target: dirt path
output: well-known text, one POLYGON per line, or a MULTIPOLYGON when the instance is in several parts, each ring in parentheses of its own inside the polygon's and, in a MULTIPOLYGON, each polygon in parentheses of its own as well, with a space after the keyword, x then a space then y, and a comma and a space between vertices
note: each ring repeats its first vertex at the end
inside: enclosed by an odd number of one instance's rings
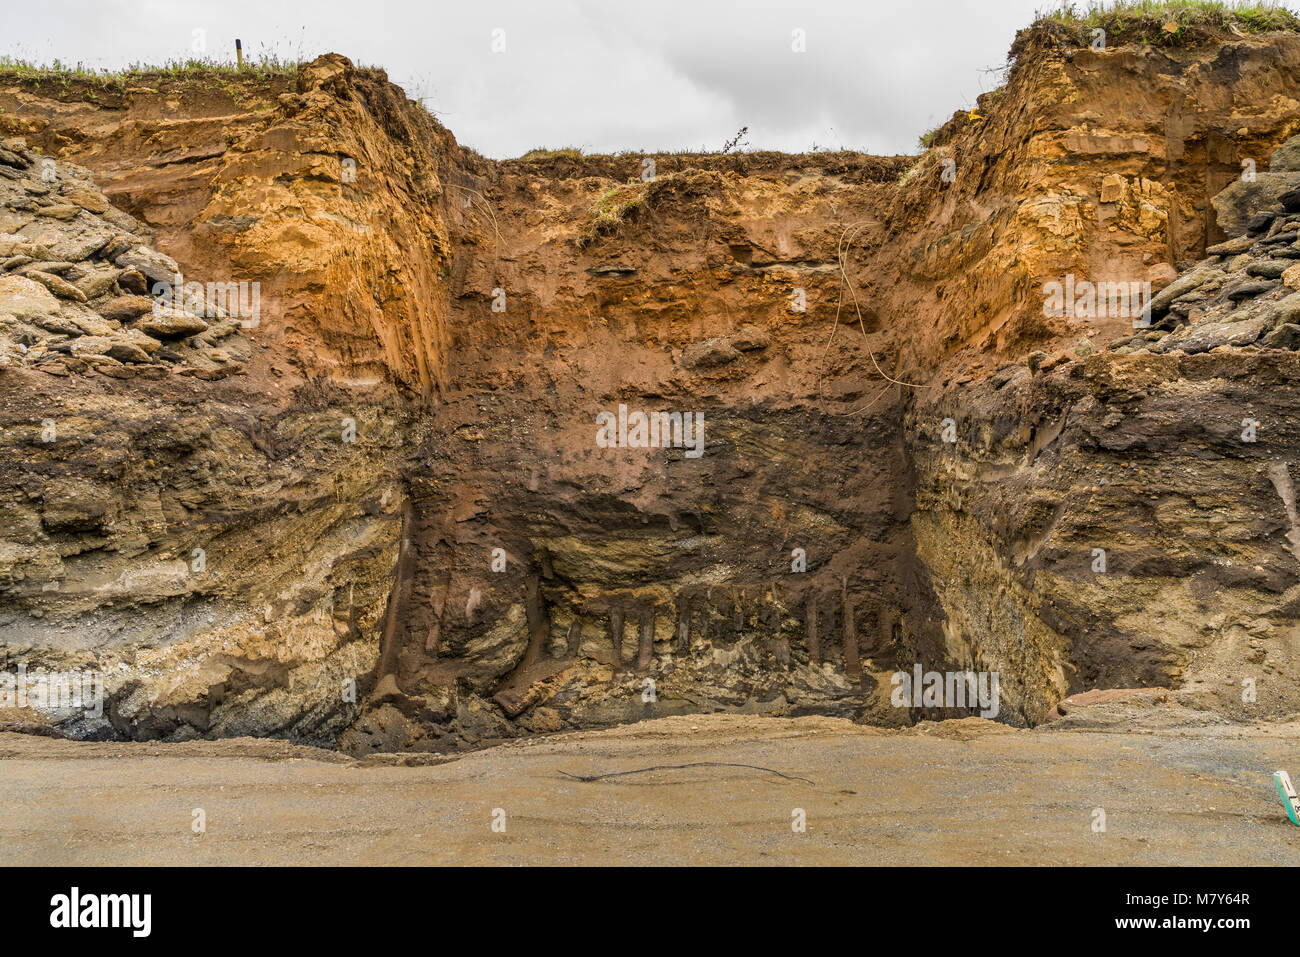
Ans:
POLYGON ((1058 730, 1016 731, 974 719, 891 733, 837 720, 697 716, 509 744, 436 764, 401 766, 402 755, 355 762, 332 753, 249 739, 181 744, 78 743, 9 734, 0 735, 0 864, 735 864, 1294 864, 1300 861, 1300 830, 1286 821, 1269 776, 1278 766, 1300 775, 1295 725, 1133 733, 1058 730), (732 766, 640 773, 586 784, 563 776, 705 761, 759 765, 813 780, 812 785, 732 766), (206 834, 190 830, 195 807, 206 812, 206 834), (791 830, 795 808, 806 811, 806 833, 791 830), (1105 809, 1107 830, 1093 833, 1094 808, 1105 809), (505 811, 505 832, 492 831, 493 811, 505 811))

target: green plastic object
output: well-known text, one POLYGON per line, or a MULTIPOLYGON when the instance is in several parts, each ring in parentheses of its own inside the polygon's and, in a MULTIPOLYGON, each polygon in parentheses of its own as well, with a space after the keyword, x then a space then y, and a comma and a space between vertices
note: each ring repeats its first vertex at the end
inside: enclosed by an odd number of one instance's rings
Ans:
POLYGON ((1274 773, 1274 781, 1288 816, 1293 824, 1300 826, 1300 800, 1286 771, 1279 770, 1274 773))

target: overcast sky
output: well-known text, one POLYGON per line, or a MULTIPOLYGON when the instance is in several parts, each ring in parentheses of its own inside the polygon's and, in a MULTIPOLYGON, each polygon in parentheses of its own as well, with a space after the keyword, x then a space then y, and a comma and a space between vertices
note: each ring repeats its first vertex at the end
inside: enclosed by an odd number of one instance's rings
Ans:
POLYGON ((55 59, 102 69, 201 56, 233 60, 236 36, 253 59, 269 51, 290 60, 338 51, 360 64, 384 67, 412 98, 421 99, 462 142, 493 158, 515 156, 535 147, 579 147, 587 151, 718 149, 745 125, 748 147, 800 152, 819 146, 884 154, 916 152, 916 138, 997 85, 1015 31, 1058 0, 427 0, 43 0, 0 0, 0 55, 47 63, 55 59), (801 30, 805 53, 795 50, 801 30))

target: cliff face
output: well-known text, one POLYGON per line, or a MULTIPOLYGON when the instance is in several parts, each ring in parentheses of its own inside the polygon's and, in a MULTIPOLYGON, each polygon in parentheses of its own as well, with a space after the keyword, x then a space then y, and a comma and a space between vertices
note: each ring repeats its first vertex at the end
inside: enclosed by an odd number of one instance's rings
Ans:
MULTIPOLYGON (((280 733, 358 750, 457 747, 511 735, 706 710, 839 714, 874 723, 908 723, 919 712, 890 705, 890 674, 914 666, 1000 671, 1003 721, 1037 723, 1067 694, 1091 688, 1172 687, 1187 706, 1245 716, 1231 677, 1278 687, 1263 714, 1290 713, 1294 502, 1286 472, 1293 352, 1228 343, 1205 355, 1152 353, 1126 316, 1044 316, 1044 284, 1065 279, 1167 284, 1224 235, 1210 198, 1297 131, 1297 36, 1278 33, 1172 51, 1077 49, 1039 28, 1023 36, 1006 86, 945 126, 920 160, 841 153, 585 157, 549 153, 498 163, 475 156, 378 74, 329 55, 285 79, 51 88, 0 78, 0 122, 28 180, 44 154, 63 166, 62 191, 88 169, 124 234, 173 258, 186 280, 260 284, 259 322, 231 332, 236 354, 213 360, 198 333, 132 361, 38 360, 20 349, 0 372, 5 540, 0 616, 11 664, 104 672, 111 705, 103 720, 62 721, 69 732, 137 737, 280 733), (1266 424, 1253 444, 1234 439, 1250 416, 1266 424), (43 419, 59 422, 57 442, 41 442, 43 419)), ((74 281, 101 274, 109 285, 79 308, 111 311, 135 280, 100 248, 63 270, 74 281)), ((52 201, 9 212, 5 232, 29 249, 52 201)), ((58 322, 74 301, 45 286, 58 322)))
POLYGON ((406 626, 387 660, 407 698, 394 700, 408 724, 458 707, 444 689, 462 687, 492 701, 486 712, 535 730, 621 721, 659 713, 727 709, 782 713, 827 712, 892 723, 904 720, 880 693, 901 650, 925 639, 900 624, 923 614, 907 522, 910 494, 895 396, 873 383, 859 333, 832 339, 840 235, 889 194, 898 163, 851 156, 801 158, 761 156, 664 158, 645 182, 641 157, 588 161, 559 157, 503 164, 475 186, 491 200, 494 218, 470 207, 470 236, 457 252, 452 289, 452 381, 412 476, 415 571, 400 617, 406 626), (627 418, 663 411, 686 419, 682 441, 653 447, 602 447, 597 421, 608 412, 618 441, 620 409, 627 418))
POLYGON ((923 369, 946 357, 982 374, 1034 350, 1070 347, 1086 336, 1103 345, 1129 329, 1126 315, 1045 321, 1043 286, 1071 275, 1094 282, 1152 282, 1158 287, 1224 237, 1210 200, 1249 168, 1264 172, 1273 149, 1300 130, 1299 46, 1293 34, 1268 34, 1256 39, 1227 39, 1186 48, 1124 46, 1103 50, 1071 45, 1049 28, 1022 32, 1006 85, 981 97, 973 114, 959 113, 936 133, 933 146, 903 181, 883 229, 898 248, 897 264, 881 284, 894 304, 921 313, 908 346, 909 359, 923 369))
MULTIPOLYGON (((418 425, 396 397, 403 376, 364 378, 385 366, 372 329, 363 353, 347 352, 347 332, 321 342, 316 326, 295 318, 306 302, 335 296, 324 283, 351 273, 302 255, 314 217, 338 228, 336 215, 285 202, 264 226, 246 197, 223 207, 223 191, 260 189, 230 172, 248 157, 232 145, 258 139, 277 116, 255 89, 236 113, 230 95, 139 89, 92 104, 68 90, 56 101, 13 87, 4 115, 44 156, 10 139, 5 154, 4 284, 5 366, 0 371, 4 517, 3 605, 6 669, 102 673, 108 702, 100 715, 16 711, 17 722, 58 720, 72 734, 140 737, 286 733, 306 740, 333 741, 360 711, 353 685, 373 670, 391 585, 404 497, 400 451, 418 425), (281 235, 276 255, 230 242, 233 235, 259 240, 273 230, 281 235), (102 195, 71 156, 94 168, 102 195), (154 308, 159 288, 176 308, 154 308)), ((284 169, 254 162, 268 189, 298 184, 284 169)), ((282 93, 299 113, 313 82, 304 70, 305 95, 282 93)), ((328 323, 321 308, 310 323, 328 323)))
POLYGON ((1019 39, 1020 57, 1002 96, 989 97, 982 124, 955 117, 921 167, 944 156, 1002 156, 940 207, 955 217, 983 207, 990 218, 923 246, 924 272, 951 306, 936 327, 949 337, 950 373, 909 406, 907 432, 919 484, 912 528, 942 605, 946 642, 956 658, 1003 669, 1003 690, 1030 722, 1044 719, 1065 695, 1089 689, 1164 686, 1181 705, 1244 717, 1293 713, 1298 703, 1292 668, 1296 634, 1290 595, 1298 570, 1291 542, 1292 399, 1296 370, 1288 330, 1296 315, 1282 282, 1291 219, 1261 223, 1255 238, 1215 244, 1244 230, 1232 205, 1214 197, 1245 195, 1236 209, 1275 197, 1276 148, 1299 129, 1294 36, 1217 43, 1182 51, 1072 49, 1043 31, 1019 39), (1133 329, 1138 309, 1047 316, 1048 282, 1151 284, 1152 329, 1133 329), (999 357, 1028 353, 1029 365, 998 368, 999 357))

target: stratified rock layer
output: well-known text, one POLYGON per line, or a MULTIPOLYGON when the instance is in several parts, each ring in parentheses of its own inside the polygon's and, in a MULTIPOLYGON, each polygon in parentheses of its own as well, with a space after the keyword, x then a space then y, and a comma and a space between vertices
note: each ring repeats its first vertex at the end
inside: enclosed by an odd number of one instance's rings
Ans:
POLYGON ((288 77, 219 84, 37 91, 20 78, 0 79, 8 155, 0 313, 13 345, 0 376, 1 501, 0 620, 11 665, 104 671, 111 701, 103 718, 10 714, 86 736, 277 734, 359 750, 452 750, 505 737, 699 711, 833 714, 886 725, 970 711, 891 701, 896 671, 967 669, 1000 673, 1000 721, 1034 725, 1073 692, 1154 687, 1160 706, 1252 718, 1293 714, 1297 517, 1291 478, 1297 337, 1293 198, 1273 180, 1292 175, 1300 40, 1288 32, 1174 48, 1081 49, 1041 25, 1021 35, 1007 85, 946 125, 920 159, 840 153, 585 157, 544 153, 496 164, 465 149, 381 75, 329 54, 288 77), (172 266, 202 282, 260 284, 259 321, 217 344, 209 302, 156 306, 152 286, 172 266), (1050 283, 1151 287, 1149 313, 1045 309, 1050 283), (47 195, 25 189, 47 153, 69 178, 47 195), (697 424, 647 442, 636 417, 657 413, 697 424), (1246 158, 1260 171, 1239 188, 1246 158))

